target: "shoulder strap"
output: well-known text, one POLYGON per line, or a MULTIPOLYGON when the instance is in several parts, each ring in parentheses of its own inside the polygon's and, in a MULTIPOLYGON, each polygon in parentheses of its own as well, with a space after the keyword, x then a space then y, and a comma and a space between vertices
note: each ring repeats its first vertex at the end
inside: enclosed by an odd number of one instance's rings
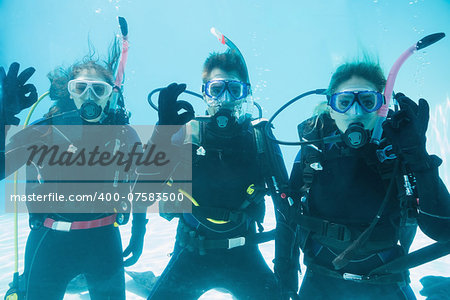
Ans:
MULTIPOLYGON (((322 158, 322 154, 323 150, 318 146, 313 144, 309 144, 302 147, 301 156, 301 161, 303 168, 303 182, 304 184, 301 189, 301 193, 308 193, 311 187, 315 173, 323 169, 321 164, 322 158)), ((322 123, 318 121, 318 117, 307 120, 298 125, 297 129, 300 141, 315 139, 319 138, 321 134, 317 128, 317 126, 322 126, 322 123), (315 123, 312 127, 311 123, 315 123), (309 132, 305 132, 306 129, 309 132)))
POLYGON ((183 140, 183 144, 192 144, 197 146, 201 146, 204 128, 204 122, 203 122, 196 120, 192 120, 186 124, 184 128, 185 128, 185 130, 183 140))
POLYGON ((263 132, 265 124, 267 123, 267 120, 263 119, 258 119, 251 122, 252 125, 254 130, 255 143, 256 149, 258 155, 264 153, 264 132, 263 132))
POLYGON ((288 181, 288 177, 281 151, 278 145, 269 140, 265 132, 265 128, 268 121, 265 119, 259 119, 252 121, 254 132, 258 163, 265 175, 265 179, 271 191, 272 196, 282 193, 282 191, 287 189, 288 181))

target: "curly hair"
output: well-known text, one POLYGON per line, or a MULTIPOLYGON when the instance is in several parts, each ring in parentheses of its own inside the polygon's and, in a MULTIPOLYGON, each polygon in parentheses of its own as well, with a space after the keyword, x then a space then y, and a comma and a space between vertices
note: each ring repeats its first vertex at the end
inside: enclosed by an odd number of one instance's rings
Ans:
POLYGON ((115 38, 109 48, 107 60, 100 61, 90 43, 89 44, 90 52, 80 61, 76 62, 67 68, 61 67, 57 67, 47 75, 50 81, 50 98, 55 101, 54 105, 50 108, 48 113, 43 117, 48 118, 58 113, 64 112, 77 109, 74 103, 70 98, 70 95, 68 91, 68 82, 76 77, 84 70, 92 70, 101 76, 105 81, 112 85, 114 82, 114 73, 119 61, 120 53, 119 39, 115 38))

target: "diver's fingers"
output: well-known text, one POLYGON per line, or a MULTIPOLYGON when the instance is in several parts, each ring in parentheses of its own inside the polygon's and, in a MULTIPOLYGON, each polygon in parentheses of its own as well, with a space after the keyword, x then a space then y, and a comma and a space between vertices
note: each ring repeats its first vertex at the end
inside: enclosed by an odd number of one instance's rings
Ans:
POLYGON ((0 83, 2 84, 3 82, 6 77, 6 73, 4 68, 2 67, 0 67, 0 83))
POLYGON ((29 67, 20 73, 17 79, 19 83, 19 85, 24 85, 29 78, 35 73, 35 68, 31 67, 29 67))
POLYGON ((6 76, 8 81, 15 80, 17 77, 20 66, 19 63, 15 62, 13 62, 10 66, 8 72, 7 76, 6 76))
POLYGON ((177 89, 178 84, 176 83, 172 83, 165 88, 160 91, 159 96, 158 102, 159 108, 161 104, 162 105, 168 104, 169 105, 174 105, 177 99, 176 89, 177 89))
POLYGON ((180 123, 182 123, 178 125, 180 125, 185 124, 192 120, 195 116, 194 117, 194 113, 189 111, 190 112, 185 112, 179 115, 180 123))
POLYGON ((175 103, 176 102, 178 97, 186 88, 186 84, 182 84, 172 83, 167 88, 167 93, 171 103, 175 103))
POLYGON ((400 106, 401 110, 404 110, 414 115, 417 115, 418 111, 418 106, 414 101, 409 98, 405 96, 401 97, 400 96, 397 100, 400 106))
POLYGON ((186 112, 184 112, 178 115, 179 124, 177 125, 181 125, 185 124, 191 120, 195 117, 195 114, 193 106, 188 102, 183 100, 178 100, 176 103, 176 107, 177 113, 182 109, 186 110, 186 112))
POLYGON ((27 108, 31 106, 32 104, 36 102, 37 98, 37 92, 36 87, 32 84, 27 84, 23 86, 22 91, 24 94, 25 95, 29 94, 27 95, 29 96, 24 96, 25 101, 22 104, 22 108, 27 108))
POLYGON ((423 128, 422 129, 425 133, 428 126, 428 124, 430 115, 429 112, 429 106, 428 102, 424 99, 420 98, 422 99, 419 99, 418 113, 417 116, 419 124, 423 124, 421 125, 425 127, 423 128))
POLYGON ((181 84, 179 84, 176 88, 175 92, 176 94, 177 99, 178 97, 178 96, 186 90, 187 85, 183 83, 181 84))

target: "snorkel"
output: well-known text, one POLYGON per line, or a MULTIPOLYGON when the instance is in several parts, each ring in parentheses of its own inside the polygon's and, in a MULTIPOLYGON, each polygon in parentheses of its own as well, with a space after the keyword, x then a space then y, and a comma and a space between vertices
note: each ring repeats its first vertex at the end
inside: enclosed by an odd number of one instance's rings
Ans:
MULTIPOLYGON (((239 123, 242 123, 249 115, 245 112, 242 116, 240 112, 235 111, 237 106, 232 105, 233 108, 226 108, 225 105, 219 105, 216 112, 212 115, 213 123, 217 129, 222 130, 227 130, 232 132, 234 127, 239 123)), ((233 42, 213 26, 210 31, 218 40, 222 45, 226 45, 233 54, 237 55, 244 69, 245 74, 247 77, 248 90, 248 94, 246 97, 251 96, 251 88, 247 66, 244 58, 242 54, 238 48, 233 42)), ((242 113, 242 106, 246 102, 248 105, 248 101, 244 99, 244 101, 240 104, 239 109, 242 113)), ((208 98, 211 96, 207 96, 208 98)))
POLYGON ((384 92, 385 102, 382 106, 378 111, 377 115, 378 115, 374 129, 372 135, 370 142, 379 145, 383 130, 382 128, 382 124, 386 119, 388 113, 390 102, 392 95, 394 84, 399 71, 404 62, 414 53, 419 50, 423 49, 435 43, 445 37, 445 33, 436 33, 427 36, 423 38, 403 52, 400 56, 395 62, 390 71, 387 79, 385 88, 384 92))
MULTIPOLYGON (((242 63, 244 67, 247 78, 249 78, 247 66, 244 59, 242 54, 236 45, 228 38, 216 29, 217 28, 211 27, 210 31, 218 40, 222 44, 228 46, 229 50, 233 52, 238 56, 242 63)), ((164 88, 156 88, 149 93, 147 99, 149 104, 154 110, 158 111, 158 107, 152 99, 153 96, 161 91, 164 88)), ((185 93, 200 99, 204 101, 203 95, 186 89, 183 93, 185 93)), ((257 103, 251 100, 251 104, 255 106, 258 110, 258 118, 262 118, 262 110, 261 106, 257 103)), ((211 116, 196 116, 195 119, 198 120, 209 120, 211 116)), ((249 91, 249 95, 253 94, 250 87, 249 91)), ((249 80, 248 80, 247 84, 250 85, 249 80)), ((177 101, 183 101, 182 99, 177 101)))
MULTIPOLYGON (((213 26, 210 30, 210 31, 213 35, 217 37, 218 41, 222 44, 228 46, 229 49, 233 52, 238 55, 245 69, 245 70, 248 80, 247 84, 251 85, 250 84, 249 76, 247 67, 246 63, 242 54, 236 45, 228 38, 215 28, 213 26)), ((251 93, 251 88, 249 93, 250 95, 251 93)))
POLYGON ((110 101, 108 110, 107 115, 111 115, 115 116, 120 110, 124 110, 125 118, 125 123, 128 123, 129 119, 129 113, 126 111, 122 93, 123 89, 124 77, 125 68, 128 56, 128 50, 129 46, 128 37, 128 26, 125 17, 118 17, 119 26, 121 31, 122 41, 122 49, 120 61, 118 67, 114 84, 113 91, 110 101))
POLYGON ((128 56, 128 49, 129 45, 128 40, 128 26, 126 20, 122 17, 118 17, 119 25, 121 31, 122 37, 122 50, 121 57, 118 68, 115 81, 115 87, 113 87, 117 90, 120 90, 124 81, 124 73, 127 60, 128 56))
MULTIPOLYGON (((407 49, 397 60, 391 69, 385 86, 384 93, 385 101, 378 111, 375 125, 370 139, 370 143, 379 145, 382 133, 382 124, 386 119, 395 81, 397 75, 401 66, 415 51, 420 50, 436 42, 445 37, 445 33, 435 33, 425 37, 407 49)), ((270 129, 275 118, 286 108, 304 97, 316 94, 321 95, 325 94, 326 90, 324 89, 317 89, 302 94, 289 101, 274 113, 266 125, 266 133, 269 139, 276 143, 283 145, 303 145, 319 143, 331 143, 343 141, 345 144, 352 148, 357 148, 364 144, 365 144, 365 134, 356 126, 349 131, 349 134, 336 135, 314 140, 303 140, 298 142, 282 141, 276 139, 270 129)))

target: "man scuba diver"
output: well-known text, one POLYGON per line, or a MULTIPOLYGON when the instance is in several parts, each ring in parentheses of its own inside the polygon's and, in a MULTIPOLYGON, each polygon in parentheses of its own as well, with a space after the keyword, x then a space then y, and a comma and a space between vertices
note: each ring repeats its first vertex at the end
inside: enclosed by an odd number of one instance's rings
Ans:
POLYGON ((186 167, 192 168, 192 192, 188 197, 192 203, 192 213, 166 214, 166 218, 179 217, 175 246, 171 259, 151 293, 148 299, 196 299, 209 290, 215 288, 224 289, 232 294, 238 299, 280 299, 276 279, 259 251, 257 244, 274 238, 263 231, 262 224, 265 212, 264 195, 270 194, 276 206, 281 194, 280 189, 287 185, 287 175, 279 148, 268 141, 262 131, 266 122, 260 119, 252 121, 248 108, 252 106, 250 95, 250 86, 245 62, 236 51, 229 50, 224 53, 212 53, 205 62, 203 70, 203 97, 207 105, 207 116, 193 119, 194 115, 192 107, 185 101, 177 100, 178 96, 186 89, 186 85, 174 83, 161 90, 159 97, 158 126, 152 138, 153 141, 169 141, 176 146, 192 151, 192 163, 186 167), (181 125, 188 123, 176 133, 170 132, 167 137, 162 135, 164 125, 181 125), (185 113, 177 114, 181 108, 185 109, 185 113), (190 142, 184 142, 189 134, 190 142))
MULTIPOLYGON (((132 235, 128 249, 123 252, 118 225, 126 223, 131 210, 131 204, 127 201, 110 201, 106 204, 93 201, 71 201, 70 197, 99 194, 116 194, 127 197, 133 183, 134 167, 127 173, 117 166, 61 165, 50 164, 48 155, 43 159, 29 159, 29 145, 58 147, 65 150, 66 157, 93 146, 97 146, 100 153, 128 152, 132 146, 140 141, 135 131, 127 125, 127 117, 124 107, 118 107, 110 110, 110 104, 117 91, 113 92, 113 67, 118 55, 105 66, 91 60, 73 64, 66 70, 59 68, 48 75, 51 82, 50 96, 55 103, 44 117, 25 129, 12 136, 6 146, 7 176, 27 162, 27 178, 26 191, 27 195, 46 195, 50 193, 57 193, 70 200, 60 203, 28 202, 30 233, 26 244, 24 273, 21 277, 16 293, 19 299, 63 299, 68 283, 79 274, 85 275, 91 299, 125 299, 125 289, 124 266, 135 264, 142 251, 146 222, 145 213, 137 213, 133 202, 133 218, 132 235), (123 256, 133 255, 124 262, 123 256)), ((3 85, 3 92, 8 87, 8 93, 4 93, 2 103, 9 103, 22 95, 21 91, 33 92, 33 89, 24 87, 24 75, 18 75, 17 80, 18 84, 15 94, 10 85, 3 85)), ((22 108, 26 107, 36 100, 35 93, 32 94, 22 102, 22 108)))
MULTIPOLYGON (((391 112, 383 126, 384 134, 379 145, 369 143, 369 138, 377 120, 377 111, 383 104, 384 98, 381 93, 386 82, 382 71, 378 64, 367 61, 342 64, 333 75, 326 93, 328 100, 328 109, 298 125, 299 140, 316 142, 301 147, 294 164, 289 183, 291 195, 294 200, 288 223, 294 231, 297 224, 299 229, 297 235, 285 237, 285 247, 279 254, 292 265, 298 264, 298 246, 304 253, 304 262, 307 268, 299 294, 301 299, 400 299, 416 299, 409 285, 409 273, 407 268, 398 272, 382 272, 379 267, 407 254, 418 225, 425 234, 438 241, 448 241, 450 237, 450 196, 438 173, 438 167, 441 163, 439 157, 427 154, 425 133, 428 125, 429 113, 428 103, 421 98, 418 105, 401 93, 394 95, 400 106, 400 111, 391 112)), ((292 283, 288 275, 283 280, 292 283)))

